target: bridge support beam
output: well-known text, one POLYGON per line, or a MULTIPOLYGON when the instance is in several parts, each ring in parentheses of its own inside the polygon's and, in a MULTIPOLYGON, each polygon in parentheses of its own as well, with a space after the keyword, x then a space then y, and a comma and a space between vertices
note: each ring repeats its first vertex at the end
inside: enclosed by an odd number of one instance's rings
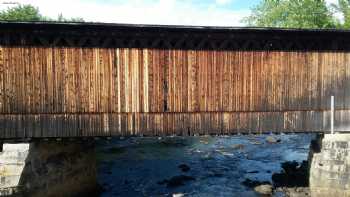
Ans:
POLYGON ((54 141, 37 141, 37 142, 14 144, 4 144, 2 153, 0 151, 0 195, 18 194, 25 196, 74 196, 88 194, 92 194, 97 191, 96 174, 96 164, 95 151, 93 142, 83 142, 71 141, 67 142, 63 141, 58 142, 54 141))
POLYGON ((312 144, 310 154, 310 160, 309 183, 311 192, 311 196, 323 197, 336 196, 343 197, 350 196, 350 134, 326 134, 318 137, 316 141, 312 144))

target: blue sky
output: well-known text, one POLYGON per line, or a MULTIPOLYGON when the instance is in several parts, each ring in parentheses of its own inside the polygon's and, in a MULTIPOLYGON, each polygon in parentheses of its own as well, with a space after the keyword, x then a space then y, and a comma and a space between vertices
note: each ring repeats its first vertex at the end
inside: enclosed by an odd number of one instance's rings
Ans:
MULTIPOLYGON (((57 0, 53 1, 45 0, 0 0, 0 9, 6 9, 9 5, 3 3, 8 2, 15 2, 23 4, 31 4, 38 7, 44 16, 56 17, 61 13, 66 17, 82 17, 85 21, 98 22, 123 23, 146 24, 186 25, 221 26, 245 26, 241 22, 242 18, 250 14, 250 9, 259 3, 262 0, 57 0)), ((326 0, 329 2, 334 2, 338 0, 326 0)))

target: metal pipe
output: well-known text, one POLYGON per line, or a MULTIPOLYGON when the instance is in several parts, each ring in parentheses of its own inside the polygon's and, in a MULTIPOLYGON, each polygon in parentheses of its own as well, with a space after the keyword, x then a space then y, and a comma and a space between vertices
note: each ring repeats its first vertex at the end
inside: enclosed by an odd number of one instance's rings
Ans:
POLYGON ((331 96, 331 134, 334 134, 334 96, 331 96))

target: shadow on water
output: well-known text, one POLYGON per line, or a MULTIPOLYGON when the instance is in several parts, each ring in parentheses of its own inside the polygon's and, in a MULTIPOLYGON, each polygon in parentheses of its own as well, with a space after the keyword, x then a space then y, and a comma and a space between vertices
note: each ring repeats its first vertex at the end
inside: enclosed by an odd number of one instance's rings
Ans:
POLYGON ((98 180, 104 189, 102 196, 171 196, 177 193, 181 193, 187 196, 258 196, 252 188, 244 186, 242 182, 248 179, 253 181, 273 183, 272 174, 282 172, 281 163, 288 161, 300 162, 307 160, 310 143, 315 135, 311 134, 299 134, 297 135, 272 135, 280 142, 269 143, 265 135, 257 135, 210 137, 190 137, 184 138, 180 137, 166 138, 137 138, 115 139, 97 144, 98 180))

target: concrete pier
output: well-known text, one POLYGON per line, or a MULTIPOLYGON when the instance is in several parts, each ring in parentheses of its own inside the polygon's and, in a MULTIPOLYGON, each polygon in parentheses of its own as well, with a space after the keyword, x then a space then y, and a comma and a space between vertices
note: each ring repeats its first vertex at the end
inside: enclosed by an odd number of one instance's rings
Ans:
POLYGON ((38 142, 15 144, 4 144, 2 153, 0 151, 0 196, 14 195, 19 196, 76 196, 80 194, 90 194, 97 191, 96 174, 96 164, 95 151, 93 143, 87 142, 76 142, 38 141, 38 142))
POLYGON ((17 193, 22 190, 22 186, 20 185, 20 181, 25 165, 29 150, 29 143, 22 143, 20 144, 4 144, 3 149, 0 153, 0 195, 9 195, 17 193))
POLYGON ((312 196, 323 197, 335 196, 340 197, 350 197, 350 134, 325 134, 324 136, 319 136, 311 148, 310 155, 310 161, 309 182, 311 194, 312 196))

